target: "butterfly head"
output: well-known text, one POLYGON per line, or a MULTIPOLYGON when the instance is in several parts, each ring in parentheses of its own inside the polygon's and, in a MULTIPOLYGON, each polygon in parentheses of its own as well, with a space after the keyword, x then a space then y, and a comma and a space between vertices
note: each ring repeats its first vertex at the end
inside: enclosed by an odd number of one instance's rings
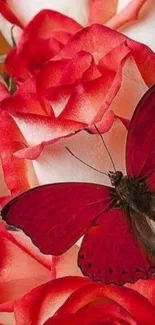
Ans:
POLYGON ((118 186, 123 176, 123 173, 121 171, 117 171, 115 172, 109 171, 108 175, 110 179, 112 186, 116 186, 114 187, 118 186))

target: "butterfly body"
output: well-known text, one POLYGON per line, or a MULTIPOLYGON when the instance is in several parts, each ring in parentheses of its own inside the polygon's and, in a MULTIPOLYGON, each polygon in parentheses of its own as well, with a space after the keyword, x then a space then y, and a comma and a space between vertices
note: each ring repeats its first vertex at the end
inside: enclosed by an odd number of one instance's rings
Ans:
MULTIPOLYGON (((149 189, 146 184, 145 180, 141 181, 134 177, 130 177, 126 175, 124 176, 121 172, 117 171, 118 172, 112 173, 112 178, 116 178, 116 181, 112 179, 112 185, 115 186, 116 194, 115 192, 116 198, 116 205, 121 207, 127 212, 130 210, 137 211, 135 212, 139 211, 139 213, 145 213, 150 214, 150 219, 154 211, 151 211, 152 204, 153 200, 153 194, 149 189), (117 176, 118 175, 119 172, 119 181, 117 176)), ((110 180, 111 178, 111 173, 110 175, 110 180)))
POLYGON ((23 230, 39 248, 45 254, 59 255, 65 252, 83 236, 82 242, 78 256, 78 264, 84 275, 88 276, 95 281, 100 281, 104 283, 114 283, 122 285, 127 282, 133 283, 139 279, 146 279, 155 273, 155 230, 151 224, 155 219, 155 84, 142 98, 137 107, 131 120, 127 138, 126 151, 126 165, 127 175, 124 176, 121 171, 111 172, 108 175, 111 181, 112 187, 90 183, 66 183, 50 184, 37 187, 22 194, 12 200, 3 208, 1 213, 3 218, 7 223, 15 226, 23 230))
POLYGON ((133 230, 136 234, 138 229, 139 229, 138 237, 140 238, 143 245, 148 251, 148 253, 151 253, 153 259, 155 259, 155 236, 150 226, 150 230, 149 237, 147 232, 149 227, 146 227, 147 223, 151 221, 155 221, 155 195, 149 189, 144 178, 142 181, 135 177, 130 177, 126 175, 124 176, 122 172, 118 171, 114 172, 109 172, 109 176, 112 184, 115 188, 114 196, 115 200, 112 206, 122 208, 125 212, 127 216, 128 220, 132 225, 133 230))

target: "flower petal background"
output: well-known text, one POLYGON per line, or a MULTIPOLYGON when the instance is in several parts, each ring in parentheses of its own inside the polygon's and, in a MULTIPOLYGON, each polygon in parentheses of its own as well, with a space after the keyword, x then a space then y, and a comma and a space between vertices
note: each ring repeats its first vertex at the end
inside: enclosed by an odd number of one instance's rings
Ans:
POLYGON ((61 278, 57 280, 46 283, 45 285, 39 286, 28 294, 16 302, 14 307, 15 311, 15 314, 17 325, 43 324, 48 318, 54 314, 57 310, 65 301, 70 295, 73 292, 79 288, 89 283, 89 279, 81 277, 64 277, 66 278, 61 278))
POLYGON ((52 275, 50 270, 51 260, 51 256, 47 257, 40 253, 38 249, 30 243, 30 240, 21 233, 14 233, 14 235, 8 232, 1 226, 0 231, 1 252, 0 253, 1 257, 0 280, 0 289, 1 293, 0 306, 0 321, 4 324, 8 324, 8 319, 10 319, 10 325, 14 324, 13 315, 7 313, 13 312, 13 306, 14 300, 21 296, 30 290, 35 286, 50 280, 52 275))
MULTIPOLYGON (((0 288, 1 292, 0 305, 0 321, 5 325, 13 325, 15 322, 13 314, 15 301, 19 299, 32 289, 55 278, 71 275, 78 275, 82 277, 82 275, 75 262, 78 250, 77 246, 73 246, 67 253, 59 257, 54 257, 40 253, 39 249, 33 245, 31 241, 26 235, 21 232, 13 231, 6 231, 1 225, 0 230, 0 243, 1 249, 0 253, 1 257, 0 280, 0 288)), ((86 278, 85 283, 89 282, 86 278)))
POLYGON ((43 0, 45 1, 39 0, 33 1, 33 2, 28 0, 27 3, 25 1, 21 0, 18 1, 18 6, 16 0, 2 0, 3 3, 7 4, 7 6, 10 10, 18 19, 22 24, 24 27, 34 16, 34 15, 40 11, 45 8, 53 9, 54 10, 62 13, 82 23, 83 24, 87 24, 88 20, 88 2, 85 0, 79 0, 78 2, 75 0, 66 0, 65 2, 62 0, 56 0, 58 1, 52 0, 43 0))
MULTIPOLYGON (((74 141, 69 138, 59 141, 58 147, 53 144, 56 140, 60 140, 60 136, 71 135, 71 120, 77 121, 74 123, 74 131, 80 129, 80 124, 76 125, 79 121, 87 123, 81 127, 98 120, 100 114, 100 128, 104 131, 108 131, 113 121, 112 110, 115 115, 125 119, 130 119, 136 105, 143 94, 153 82, 155 73, 154 54, 151 50, 144 46, 124 37, 123 35, 100 25, 94 25, 78 32, 62 49, 56 57, 46 65, 38 76, 40 96, 43 96, 45 89, 47 92, 53 106, 53 113, 64 119, 62 122, 59 118, 55 123, 49 115, 49 107, 48 113, 39 111, 39 115, 32 114, 40 110, 37 99, 32 102, 31 96, 36 94, 31 91, 30 101, 25 95, 23 103, 19 100, 19 96, 23 96, 23 91, 20 91, 12 97, 5 100, 1 104, 2 109, 10 113, 17 124, 24 137, 20 144, 27 146, 17 149, 14 153, 14 157, 22 159, 27 158, 32 159, 38 159, 33 162, 35 169, 35 173, 40 184, 56 181, 72 181, 77 180, 84 181, 105 182, 105 178, 102 179, 86 167, 83 166, 69 155, 64 146, 69 145, 78 140, 79 144, 78 152, 74 152, 88 162, 105 171, 111 169, 110 161, 104 150, 102 155, 101 150, 101 142, 98 135, 91 136, 84 132, 74 135, 74 141), (57 86, 64 87, 71 87, 67 89, 70 99, 62 112, 57 111, 57 107, 63 107, 61 101, 52 102, 53 95, 57 86), (70 130, 68 133, 53 133, 53 129, 52 125, 59 126, 63 121, 65 129, 68 126, 70 130), (93 160, 87 156, 89 152, 87 149, 87 139, 93 143, 96 148, 96 153, 94 150, 93 160), (63 152, 59 151, 59 160, 58 162, 55 153, 59 147, 60 148, 63 143, 63 152), (49 144, 52 142, 43 152, 40 158, 37 158, 42 151, 45 143, 49 144), (97 74, 91 76, 90 72, 92 68, 96 67, 97 74), (107 84, 102 82, 102 75, 104 80, 105 73, 107 84), (72 95, 72 90, 71 86, 75 84, 75 90, 72 95), (100 144, 96 146, 96 139, 100 140, 100 144), (36 111, 32 111, 31 106, 36 107, 36 111), (37 132, 38 125, 42 131, 37 132), (76 86, 77 81, 82 84, 76 86), (132 99, 130 95, 131 91, 133 94, 132 99), (75 63, 79 68, 75 69, 75 63), (97 115, 93 115, 96 109, 97 115), (94 80, 88 79, 93 76, 94 80), (48 170, 48 176, 45 174, 48 170), (79 165, 79 169, 75 168, 79 165), (53 87, 54 91, 51 93, 53 87), (111 88, 108 87, 112 84, 111 88)), ((48 27, 51 26, 51 22, 55 19, 54 32, 61 26, 58 17, 65 21, 64 28, 69 28, 70 20, 59 14, 44 10, 38 15, 34 19, 26 28, 19 44, 19 50, 27 38, 34 39, 34 27, 36 35, 38 30, 40 35, 45 36, 48 32, 48 27), (46 17, 47 29, 42 24, 46 17), (42 28, 39 27, 41 23, 42 28)), ((118 169, 125 170, 125 136, 126 131, 123 125, 117 120, 115 120, 114 127, 104 136, 114 157, 114 161, 118 169), (118 124, 120 128, 121 142, 124 139, 123 147, 118 146, 118 139, 116 135, 118 124)), ((76 31, 80 27, 72 22, 72 26, 76 31)), ((23 88, 28 86, 24 83, 23 88)))
POLYGON ((97 321, 103 321, 104 317, 108 318, 109 315, 111 320, 114 315, 114 320, 125 320, 129 322, 129 324, 152 325, 154 324, 155 310, 149 300, 134 290, 134 285, 130 288, 120 287, 113 285, 104 286, 106 285, 91 283, 90 279, 78 277, 63 277, 65 278, 58 279, 39 286, 17 301, 14 306, 17 324, 22 325, 38 324, 42 325, 50 317, 52 317, 50 322, 46 324, 70 324, 78 324, 81 322, 88 325, 93 320, 94 324, 98 324, 97 321))
POLYGON ((116 14, 117 10, 118 0, 111 0, 110 2, 107 0, 101 1, 103 0, 89 0, 88 4, 89 6, 88 10, 89 16, 89 22, 90 24, 95 23, 99 23, 103 24, 107 22, 109 20, 116 14))
MULTIPOLYGON (((75 266, 78 250, 76 246, 61 257, 52 258, 43 256, 22 233, 8 234, 1 228, 1 268, 0 285, 1 289, 0 320, 4 325, 12 325, 14 321, 7 313, 12 311, 14 305, 17 324, 29 325, 33 324, 42 325, 57 309, 63 303, 56 318, 49 320, 47 324, 63 324, 63 321, 75 325, 77 320, 81 320, 87 311, 91 318, 91 309, 96 315, 101 305, 102 318, 109 303, 109 312, 113 313, 117 304, 121 305, 119 312, 127 319, 129 324, 154 325, 155 314, 154 307, 154 278, 147 281, 140 281, 135 285, 130 285, 126 288, 118 288, 114 286, 104 286, 95 284, 96 290, 91 287, 79 289, 80 285, 90 280, 83 278, 68 281, 60 279, 61 285, 53 292, 54 282, 43 283, 57 277, 62 277, 66 275, 81 275, 79 269, 75 266), (75 317, 67 316, 65 321, 63 312, 75 312, 75 317), (101 302, 95 299, 99 297, 106 296, 101 302), (52 304, 53 293, 55 302, 54 308, 52 304), (22 296, 22 298, 13 303, 14 299, 22 296), (29 293, 34 286, 39 286, 29 293), (62 291, 64 282, 66 286, 62 291), (84 307, 81 311, 77 310, 84 307), (87 303, 91 304, 85 307, 87 303)), ((49 114, 49 107, 42 108, 34 97, 35 91, 19 105, 12 114, 7 91, 1 84, 1 100, 6 96, 7 109, 3 107, 1 115, 1 126, 0 147, 2 161, 6 182, 13 195, 39 184, 61 181, 89 181, 107 184, 107 179, 83 166, 72 157, 65 149, 66 145, 82 159, 104 171, 111 169, 111 164, 98 134, 91 135, 84 131, 45 146, 43 142, 51 140, 49 130, 46 126, 51 122, 54 111, 49 114), (33 123, 35 119, 40 122, 42 132, 37 139, 36 135, 37 124, 33 123), (39 108, 39 118, 34 115, 39 108), (22 158, 36 159, 31 162, 22 158), (48 119, 48 123, 43 122, 48 119)), ((139 44, 134 47, 132 41, 128 43, 130 49, 121 66, 121 88, 116 92, 108 111, 114 110, 116 116, 129 119, 139 99, 154 80, 154 54, 148 49, 139 44)), ((75 19, 83 25, 88 25, 88 2, 84 1, 53 1, 21 1, 9 0, 0 2, 7 4, 12 13, 11 19, 19 25, 23 27, 42 5, 48 7, 52 5, 52 9, 59 10, 75 19)), ((59 58, 71 59, 71 63, 67 72, 61 80, 62 84, 67 77, 68 83, 74 82, 70 77, 71 70, 74 66, 73 54, 77 55, 77 49, 87 51, 86 56, 90 58, 93 51, 97 64, 99 59, 100 74, 105 73, 107 67, 107 63, 113 75, 116 71, 116 61, 119 60, 117 44, 118 39, 125 40, 120 34, 115 35, 116 42, 112 48, 108 47, 110 42, 105 42, 104 53, 101 54, 105 35, 100 38, 100 31, 91 37, 94 47, 82 37, 85 46, 81 49, 79 38, 78 45, 74 42, 75 37, 60 53, 59 58)), ((152 31, 155 25, 154 14, 154 1, 148 0, 144 7, 140 12, 139 21, 130 23, 121 29, 124 33, 138 40, 145 41, 154 50, 154 35, 152 31)), ((116 118, 115 122, 109 132, 104 135, 105 140, 112 155, 117 169, 125 170, 125 143, 127 131, 120 119, 116 118)), ((106 23, 116 10, 116 1, 112 1, 103 18, 106 23)), ((91 19, 97 19, 92 14, 96 15, 98 8, 103 2, 90 0, 91 8, 91 19), (96 13, 93 7, 96 2, 96 13)), ((120 11, 129 1, 122 0, 118 2, 120 11)), ((92 61, 90 66, 96 78, 96 65, 92 61)), ((5 20, 0 16, 0 26, 6 29, 5 20)), ((69 36, 63 34, 62 43, 63 47, 69 36)), ((91 75, 90 69, 85 76, 85 83, 91 75)), ((19 101, 20 92, 14 100, 14 104, 19 101)), ((73 25, 81 30, 81 26, 72 21, 73 25)), ((75 81, 79 78, 78 71, 75 75, 75 81)), ((66 110, 63 116, 68 119, 66 110)), ((15 28, 15 33, 22 30, 15 28)), ((60 30, 57 37, 62 37, 60 30)), ((78 104, 82 97, 78 96, 78 104)), ((33 49, 30 45, 29 52, 33 49)), ((136 1, 140 4, 144 1, 136 1)), ((102 14, 98 19, 102 20, 102 14)))
MULTIPOLYGON (((154 43, 155 45, 154 35, 152 32, 155 26, 155 11, 154 9, 155 5, 154 0, 114 0, 110 1, 110 7, 108 0, 78 0, 78 4, 76 0, 66 0, 65 2, 62 0, 52 0, 54 1, 47 0, 43 2, 42 0, 34 0, 33 2, 29 0, 26 2, 23 0, 18 1, 14 0, 3 0, 1 5, 7 4, 7 8, 18 18, 23 26, 37 13, 41 10, 45 8, 56 10, 64 14, 73 18, 82 25, 84 26, 88 25, 88 21, 93 22, 105 23, 115 13, 116 9, 116 5, 118 5, 117 10, 118 13, 128 5, 131 3, 131 10, 133 5, 138 8, 142 8, 138 17, 139 20, 135 22, 133 21, 123 27, 122 31, 127 35, 141 42, 145 40, 145 44, 149 45, 153 49, 155 49, 154 43)), ((2 16, 0 19, 0 29, 2 29, 5 35, 7 35, 11 41, 9 34, 10 25, 2 16)), ((126 20, 125 15, 130 16, 130 11, 128 10, 121 19, 126 20)), ((15 34, 19 32, 18 29, 15 34)))
MULTIPOLYGON (((155 51, 155 35, 151 32, 154 30, 155 26, 155 4, 154 0, 147 0, 141 12, 140 16, 139 14, 139 19, 134 22, 130 23, 125 26, 120 30, 126 35, 138 41, 146 44, 155 51)), ((118 3, 118 9, 120 10, 126 6, 129 2, 128 0, 120 0, 118 3)))

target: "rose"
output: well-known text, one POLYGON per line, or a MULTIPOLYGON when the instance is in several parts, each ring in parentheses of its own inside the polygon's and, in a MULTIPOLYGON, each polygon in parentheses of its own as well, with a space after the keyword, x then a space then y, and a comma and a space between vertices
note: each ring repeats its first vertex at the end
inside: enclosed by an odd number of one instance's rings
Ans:
MULTIPOLYGON (((72 1, 68 0, 64 3, 62 0, 56 1, 52 1, 46 0, 46 2, 39 1, 35 0, 33 3, 28 1, 26 6, 23 0, 18 1, 18 4, 12 0, 1 0, 1 11, 4 16, 11 22, 21 26, 25 26, 38 12, 45 8, 53 9, 67 15, 81 23, 83 25, 87 25, 90 23, 101 23, 103 24, 107 22, 110 24, 114 23, 119 17, 119 21, 121 21, 120 16, 127 16, 131 19, 135 19, 139 11, 144 4, 146 0, 132 1, 131 0, 131 4, 127 5, 127 9, 125 9, 124 15, 120 14, 115 16, 117 11, 117 7, 121 8, 123 5, 122 1, 112 0, 109 4, 109 0, 90 0, 87 2, 86 0, 82 1, 80 0, 77 5, 75 0, 72 1), (129 12, 127 15, 127 10, 129 12)), ((127 3, 130 1, 126 1, 127 3)))
POLYGON ((155 54, 147 47, 130 39, 119 33, 101 25, 95 25, 82 29, 73 36, 71 40, 67 39, 66 27, 73 34, 79 27, 73 20, 48 10, 43 10, 26 27, 16 48, 10 52, 6 61, 7 70, 17 83, 18 89, 13 95, 1 101, 1 126, 0 147, 2 159, 2 165, 8 189, 14 195, 30 187, 40 184, 59 181, 91 181, 101 183, 107 183, 107 178, 101 179, 100 175, 77 162, 65 149, 66 144, 71 150, 74 144, 74 152, 90 164, 103 171, 111 169, 110 161, 97 134, 91 135, 87 131, 82 131, 71 137, 72 134, 85 128, 94 133, 93 124, 97 124, 102 133, 109 131, 104 137, 112 154, 117 169, 125 170, 124 161, 126 130, 123 124, 127 125, 138 102, 142 95, 155 80, 155 54), (39 53, 38 58, 34 55, 38 41, 48 42, 50 33, 51 51, 44 56, 44 48, 39 46, 39 53), (51 54, 55 44, 56 36, 65 42, 61 45, 61 49, 57 49, 55 53, 51 54), (25 66, 25 70, 19 68, 20 64, 25 66), (18 177, 19 166, 22 177, 18 177), (10 163, 12 176, 10 177, 10 163), (14 135, 12 138, 12 130, 14 130, 14 135), (56 27, 52 31, 52 25, 56 27), (11 180, 17 180, 17 184, 11 180), (89 150, 94 147, 95 151, 89 150), (33 160, 32 164, 31 162, 26 159, 33 160))
POLYGON ((153 277, 149 280, 140 280, 135 284, 120 287, 113 285, 103 285, 98 283, 94 283, 86 277, 82 277, 80 271, 76 266, 76 262, 78 250, 76 246, 72 247, 67 253, 59 257, 46 256, 42 254, 38 250, 27 237, 20 232, 14 231, 7 231, 2 227, 0 227, 0 254, 1 258, 0 279, 1 298, 0 305, 0 322, 4 325, 24 325, 63 324, 94 324, 110 322, 113 324, 120 322, 123 324, 153 325, 155 316, 155 307, 154 292, 155 280, 153 277))
MULTIPOLYGON (((47 0, 44 2, 36 0, 32 2, 28 1, 26 5, 23 0, 18 1, 18 5, 14 0, 2 0, 0 5, 0 9, 5 18, 14 24, 15 24, 21 27, 25 26, 39 11, 45 8, 53 9, 69 16, 77 21, 84 26, 94 23, 99 23, 106 24, 113 28, 118 28, 123 25, 128 21, 137 19, 140 10, 143 6, 147 0, 128 0, 124 4, 124 0, 113 0, 110 2, 107 0, 93 0, 85 1, 87 0, 79 1, 78 3, 74 0, 72 1, 68 0, 64 3, 65 2, 61 0, 57 1, 52 1, 47 0), (125 5, 127 6, 124 8, 125 5)), ((6 21, 2 20, 1 25, 4 32, 6 35, 6 30, 4 31, 6 21)))
POLYGON ((147 325, 154 325, 155 309, 153 303, 152 294, 154 286, 154 279, 149 280, 146 285, 144 280, 139 286, 145 284, 144 294, 146 297, 135 291, 133 285, 131 289, 124 287, 119 287, 112 285, 106 285, 88 282, 87 278, 67 277, 50 282, 35 289, 25 296, 16 302, 14 308, 16 317, 17 325, 25 325, 24 321, 26 320, 28 325, 32 324, 57 325, 61 324, 65 325, 69 324, 73 325, 86 324, 90 325, 105 324, 115 324, 147 325), (151 283, 151 289, 149 294, 147 294, 147 289, 151 283))
POLYGON ((75 262, 77 257, 78 248, 75 246, 70 249, 67 253, 59 257, 53 257, 49 255, 44 255, 39 252, 38 248, 35 247, 27 236, 20 232, 14 231, 7 231, 0 225, 0 258, 1 262, 0 271, 0 289, 1 293, 0 308, 0 323, 10 325, 14 324, 14 302, 23 296, 31 290, 42 284, 55 279, 55 278, 70 275, 82 275, 75 262))
MULTIPOLYGON (((154 35, 152 35, 152 31, 154 24, 154 9, 155 3, 151 0, 113 0, 112 1, 106 0, 88 0, 90 1, 82 0, 77 1, 65 0, 54 1, 47 0, 43 2, 41 0, 27 1, 25 4, 25 1, 21 0, 17 2, 12 0, 2 0, 0 9, 4 16, 14 24, 20 25, 20 27, 24 26, 41 10, 45 8, 53 9, 71 17, 84 26, 95 22, 108 25, 110 27, 117 29, 124 25, 123 32, 127 35, 144 43, 144 34, 145 36, 145 43, 154 49, 154 35), (131 21, 133 20, 133 24, 127 25, 125 23, 131 21), (134 23, 137 18, 139 19, 138 23, 134 23)), ((10 27, 5 19, 1 18, 0 27, 8 39, 12 42, 10 36, 10 27)))
MULTIPOLYGON (((120 287, 113 285, 105 285, 97 283, 92 283, 88 278, 73 276, 66 276, 58 279, 49 281, 38 286, 24 295, 18 298, 18 294, 15 292, 10 299, 14 299, 14 295, 16 297, 15 301, 7 302, 3 303, 4 296, 2 294, 2 303, 0 306, 0 319, 3 324, 12 325, 13 323, 17 325, 28 325, 32 324, 36 325, 71 324, 89 324, 110 324, 120 324, 143 325, 154 325, 155 311, 154 299, 153 290, 154 292, 155 278, 145 281, 139 280, 135 290, 135 285, 130 285, 130 288, 124 287, 120 287)), ((5 284, 6 291, 5 298, 6 300, 9 289, 9 284, 5 284)), ((20 279, 20 286, 22 282, 20 279)))

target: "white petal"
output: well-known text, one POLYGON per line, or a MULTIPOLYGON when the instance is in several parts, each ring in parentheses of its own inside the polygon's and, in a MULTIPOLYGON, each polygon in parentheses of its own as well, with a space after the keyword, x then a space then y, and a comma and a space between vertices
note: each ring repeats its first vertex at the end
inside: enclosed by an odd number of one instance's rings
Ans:
MULTIPOLYGON (((71 156, 65 148, 65 145, 76 154, 80 158, 89 164, 100 170, 107 173, 110 170, 112 170, 112 164, 100 138, 99 135, 91 135, 83 131, 74 136, 64 139, 62 139, 56 143, 46 147, 41 155, 33 164, 39 184, 59 182, 79 181, 86 182, 90 182, 102 184, 109 184, 109 180, 107 176, 98 173, 81 163, 71 156)), ((117 121, 112 128, 111 131, 104 135, 104 138, 113 158, 117 170, 125 171, 125 151, 126 131, 119 121, 117 121)))
MULTIPOLYGON (((146 4, 145 4, 138 20, 129 24, 121 30, 124 34, 135 40, 145 44, 149 46, 152 50, 155 50, 155 32, 154 34, 155 26, 155 1, 153 0, 148 0, 146 4)), ((119 0, 119 2, 118 11, 119 11, 132 0, 119 0)))
MULTIPOLYGON (((11 29, 13 25, 9 22, 0 14, 0 30, 3 34, 6 39, 10 45, 14 45, 13 44, 11 36, 11 29)), ((21 35, 22 31, 23 30, 16 26, 14 26, 13 31, 13 36, 16 43, 18 43, 18 41, 21 35)))
POLYGON ((52 9, 60 12, 73 18, 83 25, 87 25, 88 19, 87 21, 88 13, 87 15, 88 7, 88 0, 57 0, 26 0, 28 1, 22 0, 11 0, 7 2, 9 2, 11 7, 13 11, 16 15, 22 22, 26 23, 37 13, 41 10, 46 8, 47 9, 52 9))

